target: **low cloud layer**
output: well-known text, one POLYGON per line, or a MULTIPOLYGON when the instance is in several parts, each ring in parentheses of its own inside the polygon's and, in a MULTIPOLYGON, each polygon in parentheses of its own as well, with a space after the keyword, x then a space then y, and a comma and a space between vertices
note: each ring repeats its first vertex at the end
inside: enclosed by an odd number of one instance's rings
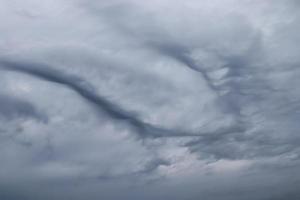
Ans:
POLYGON ((300 70, 299 3, 293 0, 279 1, 198 0, 184 1, 156 0, 151 2, 132 0, 95 1, 65 0, 40 1, 0 0, 0 164, 0 200, 43 199, 89 199, 163 199, 254 200, 299 199, 300 175, 299 123, 300 115, 300 70))

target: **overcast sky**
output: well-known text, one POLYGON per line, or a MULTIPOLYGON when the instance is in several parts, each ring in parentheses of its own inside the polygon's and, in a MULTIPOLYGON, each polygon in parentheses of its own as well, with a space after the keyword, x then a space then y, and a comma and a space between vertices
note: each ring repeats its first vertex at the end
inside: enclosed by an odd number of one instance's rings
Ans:
POLYGON ((0 0, 0 200, 7 200, 170 200, 300 200, 300 4, 297 0, 99 0, 0 0))

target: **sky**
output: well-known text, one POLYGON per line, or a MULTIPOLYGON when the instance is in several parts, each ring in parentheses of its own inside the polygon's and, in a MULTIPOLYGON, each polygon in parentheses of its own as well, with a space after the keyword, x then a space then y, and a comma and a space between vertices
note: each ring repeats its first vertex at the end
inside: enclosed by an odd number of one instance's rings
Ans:
POLYGON ((157 200, 300 200, 300 69, 300 3, 296 0, 153 0, 0 0, 0 200, 130 200, 134 199, 157 200))

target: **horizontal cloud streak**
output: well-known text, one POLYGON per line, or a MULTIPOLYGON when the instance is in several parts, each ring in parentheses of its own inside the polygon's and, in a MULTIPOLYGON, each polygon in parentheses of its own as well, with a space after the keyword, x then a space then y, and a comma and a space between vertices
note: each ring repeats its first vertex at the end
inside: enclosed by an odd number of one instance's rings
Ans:
MULTIPOLYGON (((69 88, 73 90, 86 100, 86 101, 100 109, 106 113, 112 118, 125 121, 133 127, 140 136, 145 137, 181 137, 198 136, 202 134, 209 134, 209 132, 201 131, 193 133, 183 132, 156 127, 150 124, 144 122, 137 118, 137 116, 121 108, 117 105, 112 103, 103 97, 100 96, 93 90, 91 85, 85 81, 75 76, 66 75, 62 72, 55 70, 50 67, 46 65, 30 63, 23 63, 1 60, 1 68, 6 70, 10 70, 28 74, 33 76, 47 81, 56 83, 64 85, 69 88)), ((222 134, 232 132, 239 132, 244 130, 243 127, 237 126, 221 129, 220 132, 222 134)))

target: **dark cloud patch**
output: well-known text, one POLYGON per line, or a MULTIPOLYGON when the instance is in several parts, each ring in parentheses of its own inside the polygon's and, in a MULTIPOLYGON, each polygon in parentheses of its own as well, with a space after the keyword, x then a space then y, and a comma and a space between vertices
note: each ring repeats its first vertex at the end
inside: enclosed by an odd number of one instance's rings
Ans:
POLYGON ((0 95, 0 115, 2 119, 8 120, 12 120, 15 118, 30 117, 36 119, 40 121, 47 122, 47 116, 46 116, 40 112, 29 102, 24 101, 20 99, 5 95, 0 95))

